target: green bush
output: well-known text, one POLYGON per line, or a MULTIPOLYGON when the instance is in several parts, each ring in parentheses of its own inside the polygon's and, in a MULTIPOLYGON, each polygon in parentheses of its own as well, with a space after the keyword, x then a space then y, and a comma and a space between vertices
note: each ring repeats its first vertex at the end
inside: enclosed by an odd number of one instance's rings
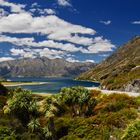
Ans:
POLYGON ((99 124, 106 125, 111 128, 112 126, 118 128, 125 128, 128 123, 132 120, 136 119, 138 115, 137 116, 137 111, 134 109, 123 109, 117 112, 101 113, 100 113, 93 117, 94 123, 99 124))
POLYGON ((105 97, 100 101, 101 102, 97 104, 94 110, 94 111, 98 113, 99 112, 115 112, 120 110, 124 108, 128 108, 135 107, 137 106, 135 100, 134 102, 134 98, 132 97, 127 96, 129 95, 123 94, 119 94, 113 93, 115 94, 111 94, 107 96, 103 96, 105 97))
POLYGON ((0 140, 16 140, 16 136, 14 132, 14 130, 13 132, 10 128, 6 127, 0 126, 0 140))
POLYGON ((122 140, 139 140, 140 138, 140 119, 136 120, 130 124, 129 124, 124 133, 122 137, 122 140))

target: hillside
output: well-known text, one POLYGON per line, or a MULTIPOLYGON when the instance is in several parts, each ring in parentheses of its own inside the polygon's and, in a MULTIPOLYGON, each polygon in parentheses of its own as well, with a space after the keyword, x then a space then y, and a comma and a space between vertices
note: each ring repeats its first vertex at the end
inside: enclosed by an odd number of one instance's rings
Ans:
POLYGON ((105 60, 99 64, 94 68, 79 76, 77 79, 91 80, 93 81, 97 80, 101 82, 102 88, 109 89, 119 89, 127 91, 132 91, 139 92, 140 90, 140 47, 140 36, 134 36, 136 37, 132 38, 129 42, 125 44, 121 47, 113 54, 105 60))
POLYGON ((95 64, 87 62, 87 63, 74 62, 70 62, 66 61, 63 59, 49 59, 45 57, 41 58, 27 59, 22 59, 10 61, 0 63, 0 74, 1 76, 10 77, 15 77, 19 76, 28 77, 33 77, 50 76, 75 76, 79 74, 88 70, 94 66, 95 66, 95 64))

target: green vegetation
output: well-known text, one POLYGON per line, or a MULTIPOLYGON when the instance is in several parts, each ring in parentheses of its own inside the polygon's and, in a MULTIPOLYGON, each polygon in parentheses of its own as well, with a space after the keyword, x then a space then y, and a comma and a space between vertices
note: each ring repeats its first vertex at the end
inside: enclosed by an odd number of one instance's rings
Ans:
POLYGON ((125 131, 124 135, 122 136, 122 140, 131 140, 131 139, 135 140, 140 139, 140 119, 137 120, 133 122, 134 123, 129 124, 125 131))
POLYGON ((140 138, 140 126, 139 115, 140 97, 130 97, 125 94, 115 94, 105 95, 98 91, 94 90, 90 91, 82 87, 62 88, 59 94, 51 95, 46 96, 48 97, 41 97, 32 94, 30 91, 19 88, 12 90, 8 90, 1 85, 2 88, 5 89, 0 97, 0 136, 0 140, 50 140, 111 140, 109 139, 118 140, 132 139, 136 140, 140 138))

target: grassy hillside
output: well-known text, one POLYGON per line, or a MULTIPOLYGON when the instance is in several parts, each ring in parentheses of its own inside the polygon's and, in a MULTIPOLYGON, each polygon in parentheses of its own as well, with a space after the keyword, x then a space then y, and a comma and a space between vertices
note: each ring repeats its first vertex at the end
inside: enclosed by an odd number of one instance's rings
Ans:
POLYGON ((134 38, 127 43, 125 44, 121 47, 112 55, 98 65, 94 68, 79 76, 77 79, 92 80, 92 81, 97 80, 101 82, 102 86, 108 89, 118 89, 122 88, 128 83, 133 80, 138 79, 140 79, 140 38, 139 36, 135 36, 134 38))

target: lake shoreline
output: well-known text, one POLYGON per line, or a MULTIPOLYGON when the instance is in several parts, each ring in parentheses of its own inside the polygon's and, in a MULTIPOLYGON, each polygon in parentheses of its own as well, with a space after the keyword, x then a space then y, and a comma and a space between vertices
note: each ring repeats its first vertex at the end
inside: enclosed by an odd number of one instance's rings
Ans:
POLYGON ((35 82, 37 83, 33 82, 34 83, 31 82, 27 83, 25 82, 17 84, 16 82, 14 85, 14 82, 10 84, 2 84, 6 87, 11 87, 22 86, 27 85, 25 86, 36 85, 41 85, 49 83, 47 82, 35 82))
POLYGON ((97 87, 85 87, 89 90, 96 90, 100 91, 104 94, 108 94, 107 95, 115 93, 120 94, 126 94, 130 96, 135 97, 140 96, 140 93, 132 92, 122 91, 108 90, 102 90, 101 88, 97 87))
MULTIPOLYGON (((103 90, 98 87, 84 87, 89 90, 94 90, 101 91, 102 95, 103 94, 109 95, 114 93, 119 94, 126 94, 132 97, 136 97, 140 96, 140 93, 131 92, 121 91, 107 90, 103 90)), ((36 95, 44 97, 50 96, 54 94, 56 93, 43 93, 39 92, 41 93, 37 92, 33 92, 33 95, 36 95)))

